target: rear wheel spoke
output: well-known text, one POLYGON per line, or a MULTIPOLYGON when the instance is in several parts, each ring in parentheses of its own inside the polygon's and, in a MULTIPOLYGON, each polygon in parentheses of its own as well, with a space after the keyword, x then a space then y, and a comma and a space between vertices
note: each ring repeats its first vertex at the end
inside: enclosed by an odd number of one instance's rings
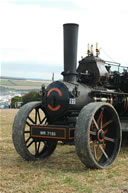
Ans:
POLYGON ((103 111, 101 111, 97 121, 98 126, 100 122, 101 119, 102 121, 103 115, 103 111))
POLYGON ((107 121, 103 126, 102 129, 103 129, 107 126, 113 122, 113 120, 111 120, 107 121))
POLYGON ((101 144, 99 145, 100 149, 106 158, 107 160, 109 158, 107 154, 101 144))
POLYGON ((115 139, 105 136, 107 137, 103 138, 107 141, 113 142, 114 144, 115 140, 115 139))
POLYGON ((94 146, 96 142, 96 140, 92 141, 91 140, 90 146, 94 146))
POLYGON ((103 114, 100 122, 100 129, 102 129, 103 123, 103 114))
POLYGON ((107 128, 104 132, 104 134, 107 134, 108 133, 108 129, 107 128))
POLYGON ((106 145, 103 140, 103 147, 104 151, 106 149, 106 145))
POLYGON ((98 159, 99 149, 100 151, 99 146, 101 144, 97 144, 96 152, 96 156, 98 159))
POLYGON ((97 152, 96 147, 96 139, 93 143, 93 147, 94 153, 95 158, 97 159, 97 157, 96 150, 97 152))
POLYGON ((98 131, 99 129, 99 127, 94 117, 93 119, 92 119, 97 129, 98 131))
POLYGON ((95 131, 91 131, 90 129, 90 134, 95 136, 96 134, 96 132, 95 131))

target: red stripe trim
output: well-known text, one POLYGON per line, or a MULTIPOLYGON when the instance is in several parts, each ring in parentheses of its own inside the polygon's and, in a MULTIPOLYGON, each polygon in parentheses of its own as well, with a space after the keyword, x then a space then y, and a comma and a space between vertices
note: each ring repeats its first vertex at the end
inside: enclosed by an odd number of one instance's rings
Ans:
POLYGON ((48 104, 48 108, 52 111, 58 111, 60 109, 61 105, 59 105, 53 108, 50 104, 48 104))
POLYGON ((60 96, 62 96, 62 91, 61 93, 60 89, 56 88, 51 88, 48 92, 47 96, 49 96, 50 95, 52 91, 56 91, 59 95, 60 96))

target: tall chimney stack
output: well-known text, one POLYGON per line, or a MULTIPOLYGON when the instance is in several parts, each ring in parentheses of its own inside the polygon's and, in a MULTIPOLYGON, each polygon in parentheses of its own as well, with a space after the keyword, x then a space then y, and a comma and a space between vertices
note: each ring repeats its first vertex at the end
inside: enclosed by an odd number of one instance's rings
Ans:
POLYGON ((76 69, 77 61, 77 49, 78 33, 78 29, 79 25, 77 24, 71 23, 67 23, 69 24, 65 24, 63 25, 64 39, 64 72, 62 72, 62 74, 64 77, 64 81, 71 82, 72 82, 76 81, 77 77, 76 69))

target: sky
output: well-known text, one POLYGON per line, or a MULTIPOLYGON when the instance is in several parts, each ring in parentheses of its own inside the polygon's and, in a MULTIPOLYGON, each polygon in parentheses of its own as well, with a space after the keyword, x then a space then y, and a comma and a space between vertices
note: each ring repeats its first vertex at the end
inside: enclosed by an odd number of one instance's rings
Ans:
POLYGON ((61 73, 63 70, 63 23, 75 23, 79 24, 78 49, 77 61, 81 60, 81 56, 85 57, 87 53, 87 44, 89 43, 95 45, 98 41, 101 54, 100 55, 101 59, 110 60, 121 63, 123 65, 128 66, 128 0, 0 0, 0 75, 5 76, 31 78, 51 79, 53 71, 56 79, 62 78, 61 73))

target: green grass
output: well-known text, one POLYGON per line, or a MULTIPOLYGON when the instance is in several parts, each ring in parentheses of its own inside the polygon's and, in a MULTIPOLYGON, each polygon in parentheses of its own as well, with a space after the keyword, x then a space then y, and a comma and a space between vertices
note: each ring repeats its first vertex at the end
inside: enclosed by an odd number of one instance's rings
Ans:
POLYGON ((77 156, 75 150, 75 146, 62 145, 58 145, 55 151, 52 156, 47 159, 40 161, 35 162, 31 161, 27 162, 20 157, 15 150, 12 141, 12 126, 15 114, 16 114, 17 110, 8 110, 0 110, 0 165, 1 169, 0 174, 0 193, 128 193, 128 147, 123 148, 120 153, 113 165, 103 170, 91 170, 85 167, 81 162, 77 156))

